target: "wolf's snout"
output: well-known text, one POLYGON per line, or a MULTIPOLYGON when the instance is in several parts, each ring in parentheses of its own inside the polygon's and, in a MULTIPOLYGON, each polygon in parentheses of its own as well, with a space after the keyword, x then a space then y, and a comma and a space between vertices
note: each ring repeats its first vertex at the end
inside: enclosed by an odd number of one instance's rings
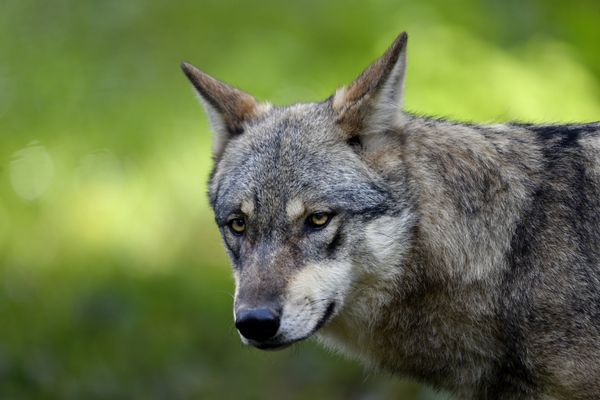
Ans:
POLYGON ((237 312, 235 324, 237 329, 247 339, 258 341, 264 341, 273 337, 278 331, 280 323, 280 315, 269 308, 255 308, 253 309, 242 309, 237 312))

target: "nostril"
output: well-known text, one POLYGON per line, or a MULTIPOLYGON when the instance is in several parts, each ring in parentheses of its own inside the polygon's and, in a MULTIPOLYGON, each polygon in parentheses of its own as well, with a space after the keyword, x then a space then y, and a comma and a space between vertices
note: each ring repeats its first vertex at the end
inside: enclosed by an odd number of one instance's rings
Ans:
POLYGON ((243 336, 248 339, 258 341, 264 341, 275 336, 279 328, 280 320, 279 315, 273 311, 267 308, 261 308, 257 309, 246 309, 240 310, 237 314, 235 323, 236 327, 243 336))

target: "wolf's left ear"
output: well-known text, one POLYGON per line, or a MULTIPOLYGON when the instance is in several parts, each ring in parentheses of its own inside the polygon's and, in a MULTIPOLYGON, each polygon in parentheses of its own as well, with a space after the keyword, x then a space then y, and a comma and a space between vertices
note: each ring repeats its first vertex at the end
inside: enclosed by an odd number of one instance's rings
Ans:
POLYGON ((270 106, 266 103, 260 103, 252 96, 242 91, 216 79, 201 71, 192 65, 184 62, 180 65, 183 71, 195 88, 205 108, 215 134, 213 138, 213 156, 216 160, 221 156, 229 140, 233 137, 243 133, 246 124, 266 112, 270 106))
POLYGON ((384 54, 372 64, 350 85, 337 90, 332 102, 333 107, 338 116, 337 121, 350 138, 367 133, 383 132, 393 127, 396 122, 402 108, 403 88, 406 66, 406 56, 407 34, 403 31, 384 54))

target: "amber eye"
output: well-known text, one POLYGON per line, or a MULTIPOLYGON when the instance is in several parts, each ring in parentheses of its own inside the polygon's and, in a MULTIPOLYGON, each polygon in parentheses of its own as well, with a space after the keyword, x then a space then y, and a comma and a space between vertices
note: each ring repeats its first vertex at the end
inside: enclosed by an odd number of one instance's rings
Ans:
POLYGON ((319 211, 312 214, 307 218, 307 222, 310 227, 315 228, 321 228, 327 225, 331 218, 331 214, 326 212, 319 211))
POLYGON ((233 234, 238 235, 240 235, 244 233, 246 229, 246 224, 244 218, 236 218, 231 220, 228 224, 229 227, 233 234))

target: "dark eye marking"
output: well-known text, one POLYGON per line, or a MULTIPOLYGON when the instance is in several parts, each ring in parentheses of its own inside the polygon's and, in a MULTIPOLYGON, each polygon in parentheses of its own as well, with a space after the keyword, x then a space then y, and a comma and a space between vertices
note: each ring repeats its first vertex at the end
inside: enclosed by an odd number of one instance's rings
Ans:
POLYGON ((335 235, 331 241, 327 246, 326 250, 329 257, 332 257, 343 243, 345 238, 345 236, 341 231, 339 228, 335 235))

